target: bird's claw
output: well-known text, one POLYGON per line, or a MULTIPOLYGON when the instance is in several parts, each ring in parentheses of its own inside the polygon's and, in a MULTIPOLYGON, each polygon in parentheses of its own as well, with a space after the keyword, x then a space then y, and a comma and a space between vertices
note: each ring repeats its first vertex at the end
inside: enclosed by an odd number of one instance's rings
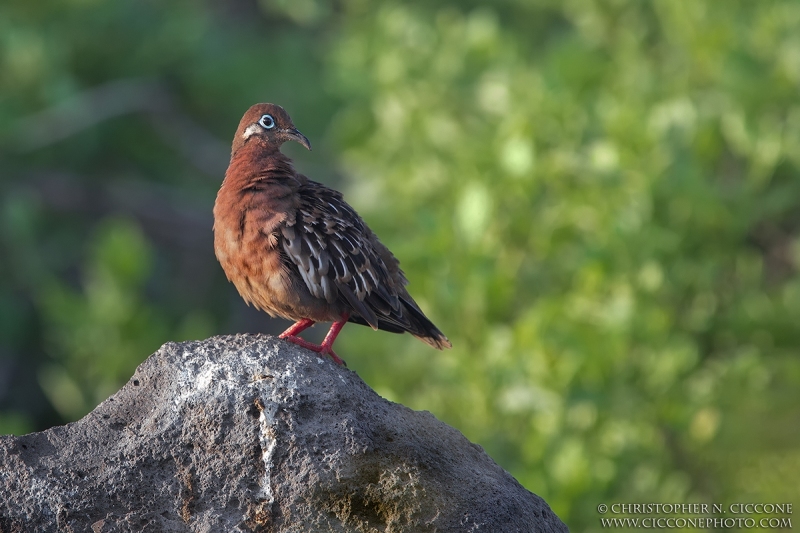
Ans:
POLYGON ((322 358, 326 355, 330 356, 333 362, 341 366, 347 366, 344 360, 342 359, 333 351, 331 346, 323 344, 321 345, 315 344, 305 340, 300 337, 293 335, 282 335, 281 338, 288 341, 305 348, 318 354, 318 356, 322 358))
POLYGON ((347 367, 346 362, 337 355, 332 349, 328 348, 327 350, 324 349, 317 354, 322 357, 326 354, 330 356, 334 363, 341 366, 347 367))

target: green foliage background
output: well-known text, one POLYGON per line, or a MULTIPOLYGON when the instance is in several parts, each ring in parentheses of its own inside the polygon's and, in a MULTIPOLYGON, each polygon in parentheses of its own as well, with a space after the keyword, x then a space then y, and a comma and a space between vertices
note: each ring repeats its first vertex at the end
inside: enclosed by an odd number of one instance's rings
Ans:
POLYGON ((527 488, 544 497, 575 532, 600 528, 596 506, 603 502, 799 502, 800 450, 800 3, 793 1, 446 1, 286 0, 276 1, 6 0, 0 11, 0 433, 22 433, 77 419, 124 384, 139 362, 165 342, 243 331, 277 332, 285 325, 244 307, 213 257, 210 212, 227 163, 229 140, 244 109, 259 100, 281 103, 316 147, 313 153, 287 146, 302 172, 345 191, 346 197, 401 260, 419 303, 455 344, 453 350, 438 354, 412 338, 348 326, 337 344, 339 354, 380 394, 414 408, 429 410, 480 445, 527 488))

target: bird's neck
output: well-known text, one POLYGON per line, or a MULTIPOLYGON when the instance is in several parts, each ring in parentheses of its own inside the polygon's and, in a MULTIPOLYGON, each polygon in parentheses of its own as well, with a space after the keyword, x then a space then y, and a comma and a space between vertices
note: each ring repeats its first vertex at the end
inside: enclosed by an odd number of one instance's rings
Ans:
POLYGON ((248 142, 233 153, 223 183, 223 187, 230 187, 236 189, 245 189, 259 182, 276 181, 281 181, 295 178, 296 173, 290 159, 280 152, 280 148, 255 142, 248 142))

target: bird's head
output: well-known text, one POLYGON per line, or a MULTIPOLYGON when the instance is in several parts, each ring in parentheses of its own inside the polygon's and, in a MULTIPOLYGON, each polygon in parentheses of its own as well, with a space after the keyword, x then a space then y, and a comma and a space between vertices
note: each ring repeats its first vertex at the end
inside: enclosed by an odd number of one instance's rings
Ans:
POLYGON ((286 141, 295 140, 307 149, 311 150, 310 142, 302 133, 295 128, 289 115, 283 108, 274 104, 262 103, 251 106, 242 118, 238 127, 233 141, 232 152, 235 152, 246 143, 258 140, 267 146, 277 149, 286 141))

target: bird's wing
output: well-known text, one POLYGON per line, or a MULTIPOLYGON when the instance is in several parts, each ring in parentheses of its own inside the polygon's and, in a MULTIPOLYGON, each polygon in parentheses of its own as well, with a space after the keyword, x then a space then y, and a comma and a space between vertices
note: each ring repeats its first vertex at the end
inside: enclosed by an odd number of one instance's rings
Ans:
POLYGON ((357 213, 343 199, 341 194, 311 180, 297 191, 301 202, 298 208, 286 218, 279 228, 283 251, 299 273, 312 295, 331 303, 342 299, 375 330, 381 322, 396 323, 400 326, 407 326, 399 296, 405 293, 402 287, 406 282, 393 256, 382 253, 384 248, 375 237, 357 213), (382 256, 394 261, 393 265, 387 265, 382 256))

